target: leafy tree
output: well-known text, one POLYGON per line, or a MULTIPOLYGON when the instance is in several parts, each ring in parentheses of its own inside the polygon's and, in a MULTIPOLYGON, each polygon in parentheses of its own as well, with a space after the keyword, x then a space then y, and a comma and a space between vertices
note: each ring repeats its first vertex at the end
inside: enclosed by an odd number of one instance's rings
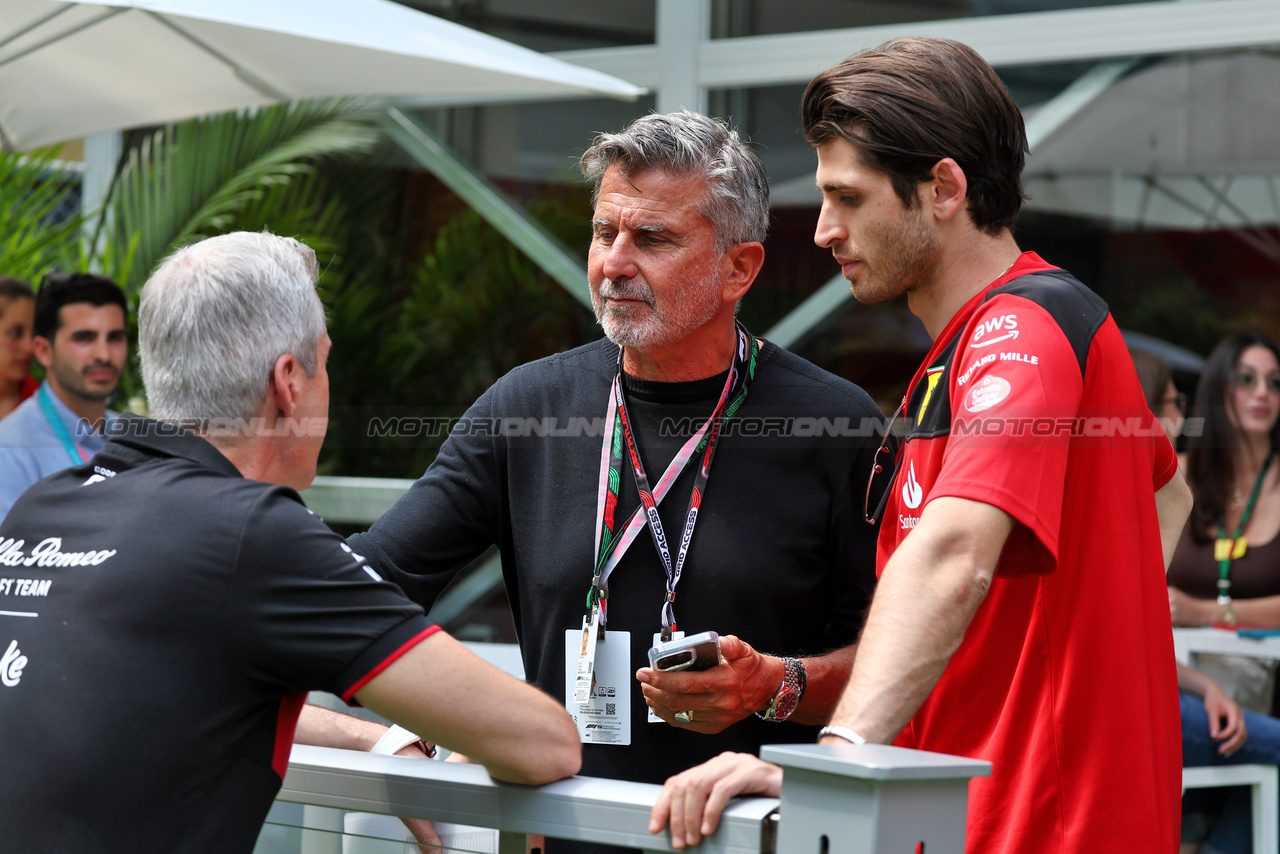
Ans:
MULTIPOLYGON (((93 234, 82 234, 82 217, 53 218, 76 190, 60 178, 49 153, 0 159, 0 240, 10 273, 36 279, 50 269, 96 269, 124 284, 134 306, 140 286, 163 257, 182 245, 229 230, 267 230, 296 237, 316 250, 322 271, 320 285, 335 346, 331 359, 333 419, 321 464, 323 472, 410 477, 429 464, 445 434, 382 439, 369 435, 369 419, 396 413, 455 415, 503 373, 518 364, 588 340, 596 333, 589 313, 491 227, 470 210, 454 218, 424 243, 422 224, 406 213, 405 172, 387 166, 377 147, 380 136, 365 105, 355 100, 322 100, 186 120, 143 134, 127 148, 93 234)), ((565 243, 585 249, 584 198, 544 199, 530 208, 565 243)), ((141 393, 136 350, 121 388, 125 398, 141 393)))
POLYGON ((0 152, 0 256, 3 260, 0 273, 36 282, 44 272, 57 267, 74 267, 81 260, 77 242, 82 218, 70 211, 78 206, 76 181, 65 175, 55 159, 53 148, 28 154, 0 152))

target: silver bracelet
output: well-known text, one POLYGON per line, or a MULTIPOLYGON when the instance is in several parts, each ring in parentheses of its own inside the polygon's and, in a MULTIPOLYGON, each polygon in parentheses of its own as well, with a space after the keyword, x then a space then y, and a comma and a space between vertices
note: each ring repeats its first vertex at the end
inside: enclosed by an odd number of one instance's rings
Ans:
POLYGON ((867 744, 866 739, 852 729, 842 726, 824 726, 819 733, 819 740, 824 737, 829 736, 834 736, 856 745, 867 744))

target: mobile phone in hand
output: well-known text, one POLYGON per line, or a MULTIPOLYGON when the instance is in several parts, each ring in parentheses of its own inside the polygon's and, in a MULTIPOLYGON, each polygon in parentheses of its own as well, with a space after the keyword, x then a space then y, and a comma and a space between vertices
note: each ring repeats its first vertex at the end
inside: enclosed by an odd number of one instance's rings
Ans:
POLYGON ((719 637, 715 631, 708 631, 654 645, 649 651, 649 661, 653 669, 661 672, 682 671, 680 670, 703 671, 721 664, 719 637))

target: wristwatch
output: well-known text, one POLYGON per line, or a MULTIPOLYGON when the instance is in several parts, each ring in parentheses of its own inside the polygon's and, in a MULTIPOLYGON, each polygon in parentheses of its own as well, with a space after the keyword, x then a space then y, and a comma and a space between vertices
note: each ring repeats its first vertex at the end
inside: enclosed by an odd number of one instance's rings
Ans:
POLYGON ((756 714, 766 721, 779 722, 787 720, 794 712, 803 696, 807 683, 807 676, 803 665, 799 659, 783 656, 784 676, 782 684, 766 708, 756 714))

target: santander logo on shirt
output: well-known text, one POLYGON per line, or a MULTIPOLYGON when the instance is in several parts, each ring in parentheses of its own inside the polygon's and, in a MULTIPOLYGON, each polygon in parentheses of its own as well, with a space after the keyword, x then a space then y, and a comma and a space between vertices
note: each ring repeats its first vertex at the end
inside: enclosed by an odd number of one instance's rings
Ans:
POLYGON ((916 477, 914 466, 914 461, 911 461, 905 482, 901 491, 903 503, 909 508, 913 510, 919 507, 923 497, 923 491, 916 477))

